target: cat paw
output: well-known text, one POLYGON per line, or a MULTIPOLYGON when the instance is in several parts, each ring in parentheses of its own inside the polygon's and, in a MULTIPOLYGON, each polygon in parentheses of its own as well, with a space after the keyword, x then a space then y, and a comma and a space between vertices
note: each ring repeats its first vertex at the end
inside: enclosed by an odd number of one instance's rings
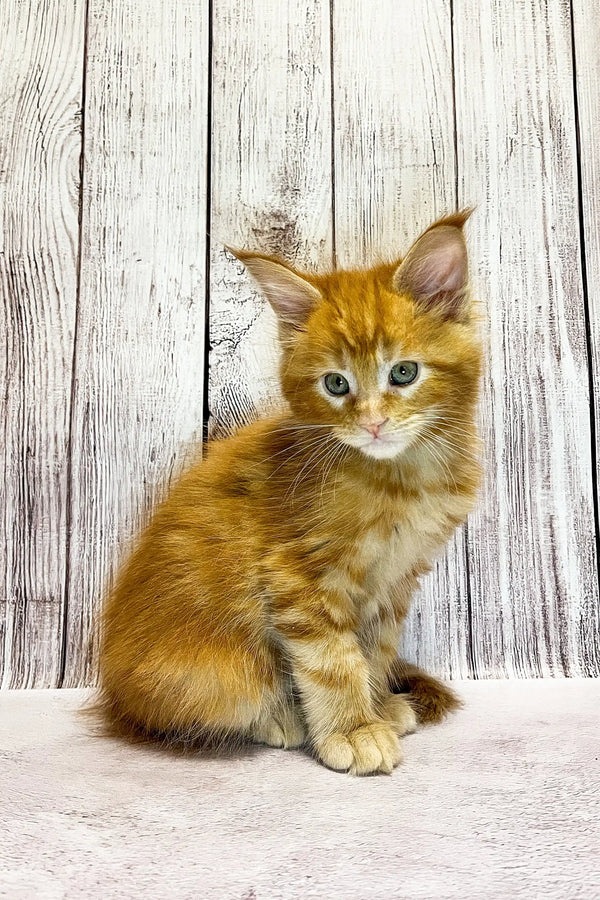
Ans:
POLYGON ((390 722, 396 733, 400 737, 407 734, 413 733, 417 729, 418 719, 417 714, 407 699, 400 695, 390 693, 383 703, 382 717, 390 722))
POLYGON ((302 719, 294 709, 289 709, 264 718, 255 724, 251 732, 252 741, 272 747, 288 749, 296 749, 306 741, 306 730, 302 719))
POLYGON ((362 726, 347 734, 337 733, 329 735, 319 742, 316 749, 320 759, 329 768, 340 771, 347 771, 355 775, 366 775, 379 772, 389 774, 402 760, 398 736, 387 722, 382 722, 362 726))

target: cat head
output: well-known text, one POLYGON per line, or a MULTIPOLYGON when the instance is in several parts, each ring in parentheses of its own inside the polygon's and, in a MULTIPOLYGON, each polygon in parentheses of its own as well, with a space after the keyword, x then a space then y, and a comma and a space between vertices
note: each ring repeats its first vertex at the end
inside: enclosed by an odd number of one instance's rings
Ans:
POLYGON ((455 431, 462 417, 471 414, 477 395, 481 364, 481 351, 468 288, 467 251, 462 228, 470 212, 464 211, 436 222, 416 240, 404 259, 367 270, 339 271, 324 275, 302 274, 275 258, 254 253, 231 251, 243 262, 277 313, 282 347, 281 387, 296 419, 302 423, 327 427, 339 441, 376 460, 393 459, 425 439, 429 429, 455 431))

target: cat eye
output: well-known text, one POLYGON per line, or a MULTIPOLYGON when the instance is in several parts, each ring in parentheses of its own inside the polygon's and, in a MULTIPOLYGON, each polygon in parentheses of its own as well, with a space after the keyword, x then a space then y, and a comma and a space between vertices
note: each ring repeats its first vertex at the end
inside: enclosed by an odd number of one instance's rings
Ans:
POLYGON ((325 376, 323 380, 326 390, 331 394, 337 396, 348 394, 350 389, 349 383, 345 377, 338 373, 330 373, 325 376))
POLYGON ((418 366, 416 362, 408 361, 404 361, 394 365, 390 372, 389 380, 392 385, 407 385, 414 381, 418 372, 418 366))

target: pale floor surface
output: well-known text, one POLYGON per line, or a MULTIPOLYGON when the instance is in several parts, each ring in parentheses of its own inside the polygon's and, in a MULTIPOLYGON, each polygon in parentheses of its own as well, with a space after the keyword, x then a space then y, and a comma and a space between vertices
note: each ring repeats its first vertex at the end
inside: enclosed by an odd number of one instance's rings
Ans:
POLYGON ((464 682, 458 685, 467 707, 445 724, 405 738, 405 764, 391 775, 358 779, 326 770, 303 753, 254 748, 233 759, 182 757, 94 737, 75 712, 86 693, 75 690, 0 693, 0 896, 16 900, 35 898, 197 898, 201 900, 330 900, 386 900, 428 898, 600 898, 600 681, 464 682))

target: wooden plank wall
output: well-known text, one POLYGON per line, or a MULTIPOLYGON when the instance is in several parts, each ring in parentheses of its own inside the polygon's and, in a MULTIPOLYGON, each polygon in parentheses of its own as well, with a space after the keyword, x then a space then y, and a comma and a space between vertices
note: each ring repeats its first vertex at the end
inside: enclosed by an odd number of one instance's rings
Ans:
POLYGON ((5 48, 0 57, 0 289, 5 350, 0 367, 5 471, 0 483, 3 589, 0 598, 0 663, 3 687, 76 686, 93 680, 93 621, 100 597, 131 535, 197 445, 204 425, 216 434, 254 416, 277 395, 274 320, 223 243, 276 253, 302 267, 367 263, 381 256, 402 254, 421 229, 446 210, 477 203, 469 229, 474 286, 485 307, 488 361, 480 416, 486 455, 486 481, 481 503, 421 590, 406 629, 405 652, 444 675, 474 677, 600 675, 597 478, 599 393, 600 261, 598 56, 600 12, 587 0, 484 0, 476 6, 457 0, 335 0, 135 0, 7 0, 0 9, 5 48))
MULTIPOLYGON (((574 111, 576 131, 576 149, 578 161, 578 212, 580 220, 580 243, 581 265, 588 387, 588 397, 592 399, 589 411, 592 463, 591 467, 592 487, 584 485, 587 505, 592 504, 597 523, 599 498, 598 489, 598 468, 600 457, 599 427, 600 419, 600 195, 598 189, 600 182, 600 94, 599 90, 600 5, 582 0, 574 0, 572 8, 572 71, 574 78, 574 111)), ((600 606, 597 587, 593 581, 581 604, 578 634, 581 661, 579 668, 586 673, 597 673, 600 669, 600 606)))
POLYGON ((202 435, 204 360, 208 29, 207 9, 195 0, 160 3, 149 0, 122 0, 117 4, 90 0, 87 35, 81 264, 72 407, 70 525, 69 564, 65 589, 65 648, 62 684, 72 687, 89 680, 95 641, 88 642, 94 605, 88 600, 99 597, 116 550, 124 545, 202 435))
MULTIPOLYGON (((78 5, 52 0, 40 5, 16 2, 0 9, 2 24, 15 30, 8 47, 23 73, 16 85, 2 78, 0 90, 15 103, 18 127, 2 167, 6 244, 0 260, 5 318, 11 340, 5 393, 7 469, 3 548, 7 548, 2 684, 11 687, 77 686, 93 679, 93 620, 102 590, 131 535, 202 436, 206 289, 206 178, 208 98, 208 8, 196 0, 122 0, 114 4, 94 0, 78 5)), ((11 133, 13 114, 0 102, 6 121, 2 134, 11 133)), ((13 65, 6 55, 1 61, 14 79, 13 65)))
POLYGON ((0 6, 0 31, 5 48, 0 54, 0 336, 4 346, 0 364, 0 417, 4 424, 3 456, 4 470, 0 478, 0 555, 3 577, 0 599, 0 649, 4 684, 11 686, 56 685, 60 676, 68 534, 70 430, 70 406, 77 297, 79 241, 79 173, 85 28, 85 0, 66 5, 59 0, 46 0, 33 15, 33 5, 10 0, 0 6))

